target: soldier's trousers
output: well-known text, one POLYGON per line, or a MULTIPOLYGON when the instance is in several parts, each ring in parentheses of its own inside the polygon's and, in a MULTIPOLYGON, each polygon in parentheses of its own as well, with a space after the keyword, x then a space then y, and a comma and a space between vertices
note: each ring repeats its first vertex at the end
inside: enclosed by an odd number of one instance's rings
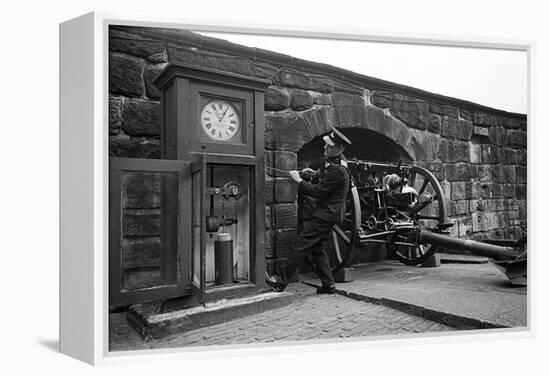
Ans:
POLYGON ((310 221, 305 221, 303 231, 298 235, 298 239, 295 245, 295 251, 303 255, 307 262, 312 265, 313 271, 318 275, 324 287, 334 285, 334 280, 330 266, 328 255, 329 238, 334 223, 313 217, 310 221))

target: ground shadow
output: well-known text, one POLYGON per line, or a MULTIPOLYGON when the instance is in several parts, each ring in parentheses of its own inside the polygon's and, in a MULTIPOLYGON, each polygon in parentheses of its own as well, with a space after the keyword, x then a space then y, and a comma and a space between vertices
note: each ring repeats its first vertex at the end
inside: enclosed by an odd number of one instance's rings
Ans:
POLYGON ((50 349, 52 351, 57 352, 55 353, 59 352, 59 341, 57 340, 40 340, 39 343, 40 344, 46 348, 50 349))

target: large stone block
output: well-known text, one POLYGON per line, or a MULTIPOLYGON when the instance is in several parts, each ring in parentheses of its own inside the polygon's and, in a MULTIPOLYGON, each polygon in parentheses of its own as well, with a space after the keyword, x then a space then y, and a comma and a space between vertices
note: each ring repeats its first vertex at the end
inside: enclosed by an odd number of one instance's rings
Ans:
POLYGON ((296 241, 297 236, 297 232, 295 228, 293 229, 282 229, 274 231, 275 255, 277 258, 286 257, 293 257, 294 251, 293 246, 296 241))
POLYGON ((410 127, 423 130, 427 129, 429 110, 429 104, 420 99, 400 94, 395 94, 391 109, 393 114, 410 127))
POLYGON ((527 182, 527 168, 522 166, 517 166, 516 169, 516 183, 521 184, 526 184, 527 182))
POLYGON ((527 131, 527 120, 520 120, 520 129, 524 131, 527 131))
POLYGON ((519 150, 518 153, 518 163, 523 166, 526 166, 528 161, 528 155, 526 150, 519 150))
POLYGON ((123 103, 123 117, 122 128, 126 134, 133 136, 160 136, 160 104, 156 102, 144 100, 132 99, 126 99, 123 103))
POLYGON ((486 184, 482 184, 482 198, 487 199, 497 199, 502 198, 503 194, 503 188, 501 184, 495 183, 484 183, 486 184))
POLYGON ((157 100, 160 99, 160 92, 154 82, 164 68, 166 64, 158 64, 154 65, 147 65, 145 69, 144 76, 146 92, 148 98, 157 100))
POLYGON ((520 129, 522 120, 517 118, 507 118, 505 121, 505 127, 508 129, 520 129))
POLYGON ((520 201, 513 199, 503 199, 499 205, 499 210, 510 211, 519 211, 520 209, 520 201))
POLYGON ((442 115, 450 117, 457 119, 459 116, 459 109, 455 107, 447 105, 431 102, 430 105, 430 112, 434 114, 442 115))
POLYGON ((515 196, 515 185, 513 184, 504 184, 503 187, 503 197, 507 199, 508 198, 514 198, 515 196))
POLYGON ((454 200, 463 200, 468 198, 467 188, 466 187, 466 183, 464 182, 452 182, 451 185, 451 199, 454 200))
POLYGON ((518 213, 518 217, 521 219, 526 219, 527 213, 527 200, 525 199, 519 199, 519 197, 517 201, 518 209, 517 207, 518 213))
POLYGON ((458 215, 463 215, 468 214, 470 213, 469 209, 469 204, 470 200, 458 200, 454 202, 455 204, 455 214, 458 215))
POLYGON ((455 149, 454 150, 455 145, 453 141, 445 140, 441 140, 439 144, 438 157, 441 161, 446 162, 455 162, 456 160, 455 149))
POLYGON ((487 137, 489 135, 489 131, 488 128, 478 126, 474 126, 473 129, 473 133, 474 135, 487 137))
POLYGON ((276 179, 274 182, 274 201, 278 203, 294 202, 297 198, 298 185, 295 182, 288 178, 281 179, 276 179))
POLYGON ((481 182, 491 182, 496 181, 496 178, 495 173, 496 175, 498 170, 496 170, 494 165, 481 165, 477 167, 477 179, 481 182))
POLYGON ((281 204, 276 204, 272 206, 273 210, 273 214, 274 226, 275 229, 296 228, 297 224, 297 204, 293 203, 283 203, 281 204))
MULTIPOLYGON (((202 66, 239 74, 251 76, 253 73, 251 63, 248 58, 232 55, 229 56, 225 54, 216 53, 202 50, 198 50, 198 52, 191 56, 187 54, 178 55, 178 59, 180 56, 195 61, 189 61, 187 62, 202 66)), ((169 57, 172 50, 168 49, 169 57)), ((171 57, 169 61, 174 61, 171 57)))
POLYGON ((265 233, 265 257, 268 258, 274 258, 275 256, 275 249, 274 245, 275 241, 274 231, 268 229, 265 233))
POLYGON ((483 185, 482 183, 477 181, 472 181, 474 182, 466 182, 467 194, 467 199, 478 199, 482 198, 483 189, 483 185))
POLYGON ((127 33, 115 31, 117 32, 110 31, 109 48, 110 51, 121 52, 141 57, 147 57, 164 51, 164 45, 161 41, 148 40, 150 39, 145 40, 138 36, 127 33))
POLYGON ((117 97, 109 96, 109 131, 111 135, 116 135, 119 131, 121 127, 122 121, 122 97, 117 97))
POLYGON ((384 135, 402 147, 414 158, 414 150, 411 148, 410 141, 412 134, 411 129, 402 122, 390 115, 384 110, 372 105, 368 105, 364 108, 364 112, 366 121, 366 128, 380 134, 384 135))
POLYGON ((252 72, 252 76, 260 78, 271 79, 275 73, 276 73, 279 68, 273 65, 266 63, 257 61, 253 61, 251 62, 250 63, 250 67, 252 72))
POLYGON ((493 119, 493 123, 495 127, 504 127, 506 124, 506 117, 505 117, 502 115, 494 115, 493 119))
POLYGON ((265 155, 266 159, 266 172, 271 176, 288 178, 288 171, 297 169, 297 155, 295 152, 283 151, 279 151, 266 151, 265 155))
POLYGON ((132 97, 143 97, 145 93, 145 87, 143 75, 144 73, 145 62, 141 59, 126 55, 117 53, 111 53, 109 56, 109 87, 110 93, 126 95, 132 97))
POLYGON ((298 88, 307 90, 311 90, 323 93, 330 93, 334 91, 334 83, 331 79, 327 78, 323 78, 310 76, 304 73, 298 72, 293 72, 282 70, 278 76, 278 80, 281 86, 293 88, 298 88))
POLYGON ((454 217, 456 214, 456 210, 455 201, 446 201, 445 204, 446 212, 446 216, 449 217, 454 217))
POLYGON ((443 181, 445 178, 445 167, 443 163, 439 162, 431 162, 417 161, 418 166, 420 166, 426 169, 432 173, 438 180, 439 181, 443 181))
POLYGON ((505 164, 512 165, 516 165, 519 163, 518 152, 517 150, 508 148, 504 148, 502 149, 502 153, 503 163, 505 164))
POLYGON ((516 167, 508 165, 504 166, 501 166, 503 173, 503 178, 502 182, 505 183, 509 183, 513 184, 516 183, 516 167))
POLYGON ((270 111, 278 111, 286 109, 290 104, 290 95, 287 89, 270 86, 265 94, 264 109, 270 111))
POLYGON ((458 121, 457 134, 457 138, 462 140, 466 140, 466 141, 470 140, 472 135, 473 129, 473 123, 470 121, 464 120, 462 119, 458 121))
POLYGON ((275 179, 274 179, 268 175, 266 170, 265 176, 264 195, 264 199, 266 204, 272 204, 274 201, 274 191, 275 179))
POLYGON ((485 164, 500 164, 501 162, 501 155, 500 150, 501 148, 493 145, 483 144, 481 145, 482 155, 482 162, 485 164))
POLYGON ((144 138, 131 138, 127 135, 120 135, 120 134, 115 137, 110 137, 109 142, 109 155, 117 157, 143 158, 158 159, 160 158, 160 145, 159 140, 144 138))
POLYGON ((270 205, 266 205, 265 208, 265 229, 268 230, 272 229, 273 227, 272 207, 270 205))
POLYGON ((333 105, 332 98, 331 94, 320 93, 312 91, 308 91, 311 96, 313 100, 313 104, 316 105, 333 105))
POLYGON ((439 142, 432 134, 428 134, 426 131, 422 131, 411 129, 411 135, 410 144, 413 149, 415 153, 415 157, 417 161, 432 161, 437 158, 439 142))
POLYGON ((442 118, 442 130, 441 134, 442 136, 450 139, 454 139, 457 137, 457 133, 458 123, 457 119, 445 116, 443 117, 442 118))
POLYGON ((466 216, 458 219, 456 227, 458 230, 458 237, 462 238, 466 238, 471 236, 472 232, 472 220, 470 216, 466 216))
POLYGON ((451 198, 449 199, 456 200, 465 200, 478 199, 481 195, 481 185, 477 182, 451 182, 451 198))
POLYGON ((362 127, 365 123, 364 111, 365 103, 363 97, 357 95, 338 92, 332 94, 332 101, 333 101, 339 128, 345 128, 362 127))
POLYGON ((460 141, 456 141, 454 145, 455 159, 456 161, 461 162, 470 162, 470 157, 469 144, 465 142, 460 141))
POLYGON ((457 164, 445 164, 446 175, 446 179, 452 182, 457 181, 468 181, 473 177, 472 170, 476 171, 475 168, 466 163, 459 163, 457 164))
POLYGON ((161 51, 163 52, 156 53, 149 56, 147 58, 148 61, 154 64, 163 63, 167 63, 168 61, 168 56, 166 51, 161 51))
POLYGON ((477 212, 471 216, 472 222, 472 232, 486 232, 494 230, 503 228, 503 219, 499 213, 493 212, 477 212))
POLYGON ((490 128, 489 129, 489 141, 494 144, 501 146, 505 143, 506 133, 505 129, 502 127, 492 127, 490 128))
POLYGON ((436 134, 440 134, 441 132, 442 125, 442 121, 440 116, 435 114, 430 114, 427 128, 429 132, 435 133, 436 134))
POLYGON ((473 199, 469 200, 469 212, 474 213, 478 211, 484 211, 485 209, 484 205, 484 201, 476 198, 477 199, 473 199))
POLYGON ((448 180, 444 180, 440 182, 440 184, 443 190, 445 200, 450 202, 451 198, 452 184, 448 180))
POLYGON ((295 89, 291 91, 290 105, 293 110, 298 111, 303 111, 309 109, 313 106, 313 99, 309 92, 305 90, 295 89))
POLYGON ((265 114, 265 145, 266 149, 273 149, 293 151, 298 151, 306 143, 310 141, 313 137, 303 117, 291 112, 285 112, 281 113, 265 114))
POLYGON ((473 120, 473 116, 472 112, 469 111, 464 109, 460 109, 459 113, 460 117, 461 118, 465 120, 471 121, 473 120))
POLYGON ((469 146, 470 158, 470 162, 474 164, 478 164, 482 162, 481 146, 479 144, 471 143, 470 141, 469 146))
POLYGON ((308 128, 308 131, 312 137, 318 136, 323 134, 329 131, 331 126, 337 129, 337 123, 335 119, 335 110, 331 108, 324 107, 322 108, 314 108, 301 112, 300 115, 304 120, 308 128))
POLYGON ((527 147, 527 133, 524 131, 511 130, 507 132, 507 146, 524 148, 527 147))
POLYGON ((475 233, 484 231, 483 220, 483 214, 482 212, 479 212, 472 214, 472 231, 475 233))
POLYGON ((516 185, 516 198, 519 200, 523 200, 527 199, 527 185, 523 184, 520 184, 516 185))
POLYGON ((490 114, 485 113, 481 112, 475 112, 473 118, 473 122, 475 125, 479 125, 483 126, 488 127, 493 125, 493 116, 490 114))
POLYGON ((383 108, 390 108, 392 103, 393 97, 393 92, 380 90, 375 90, 372 94, 370 98, 372 104, 378 107, 383 108))

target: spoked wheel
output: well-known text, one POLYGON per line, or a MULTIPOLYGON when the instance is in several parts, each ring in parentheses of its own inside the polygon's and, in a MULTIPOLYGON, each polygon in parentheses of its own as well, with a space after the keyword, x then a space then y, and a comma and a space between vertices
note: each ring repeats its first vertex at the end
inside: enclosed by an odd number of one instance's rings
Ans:
MULTIPOLYGON (((424 230, 439 231, 449 226, 447 222, 446 214, 444 193, 442 188, 435 176, 429 171, 423 168, 416 166, 411 166, 410 186, 416 189, 418 193, 418 200, 407 215, 412 219, 414 223, 419 229, 424 230)), ((396 233, 391 237, 389 246, 396 259, 407 265, 416 265, 422 263, 430 257, 437 251, 438 247, 430 244, 421 244, 417 243, 416 231, 404 230, 396 233)))
POLYGON ((352 264, 359 245, 358 235, 361 224, 361 211, 358 192, 356 187, 352 186, 348 193, 346 201, 346 209, 344 221, 340 224, 334 225, 329 241, 329 250, 330 252, 329 259, 333 273, 337 272, 344 267, 348 267, 352 264))

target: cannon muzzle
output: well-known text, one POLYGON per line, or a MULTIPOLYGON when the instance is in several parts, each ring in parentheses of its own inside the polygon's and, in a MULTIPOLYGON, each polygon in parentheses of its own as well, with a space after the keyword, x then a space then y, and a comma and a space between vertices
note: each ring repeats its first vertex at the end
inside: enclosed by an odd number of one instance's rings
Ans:
POLYGON ((436 245, 460 251, 467 251, 473 254, 483 256, 494 259, 493 264, 509 278, 511 284, 524 286, 527 285, 527 255, 526 251, 521 252, 513 248, 469 240, 459 239, 423 230, 419 234, 419 243, 436 245))

